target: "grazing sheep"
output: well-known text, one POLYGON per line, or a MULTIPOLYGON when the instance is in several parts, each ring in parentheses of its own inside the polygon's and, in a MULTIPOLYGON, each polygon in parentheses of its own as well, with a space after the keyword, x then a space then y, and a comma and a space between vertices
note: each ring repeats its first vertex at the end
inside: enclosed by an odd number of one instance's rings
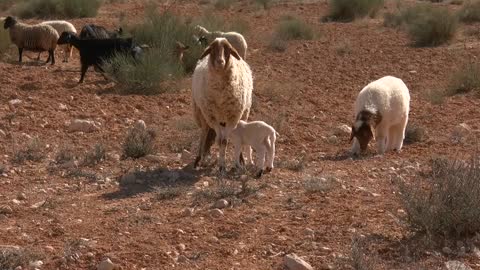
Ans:
POLYGON ((257 178, 261 177, 264 171, 264 164, 267 163, 265 170, 266 172, 270 172, 273 168, 273 163, 275 156, 275 150, 276 132, 274 128, 262 121, 257 121, 247 122, 240 120, 237 125, 237 126, 231 133, 230 137, 234 145, 235 158, 237 167, 241 167, 241 160, 242 146, 247 145, 247 163, 252 165, 252 147, 256 151, 257 159, 256 164, 259 170, 256 175, 257 178))
POLYGON ((123 38, 104 39, 79 39, 74 33, 68 32, 63 32, 58 40, 58 44, 71 44, 79 50, 81 63, 81 77, 79 83, 83 82, 85 74, 89 66, 93 65, 102 72, 105 72, 101 66, 105 60, 115 55, 115 53, 129 53, 133 55, 138 52, 135 50, 140 47, 134 46, 132 38, 121 39, 123 38))
POLYGON ((4 20, 4 29, 9 29, 10 39, 18 48, 19 54, 19 62, 22 62, 22 56, 23 50, 38 52, 48 51, 49 55, 46 64, 51 60, 52 66, 55 62, 54 52, 56 48, 59 35, 53 27, 49 25, 29 25, 24 23, 18 22, 16 18, 9 16, 4 20))
POLYGON ((198 38, 198 42, 204 44, 208 44, 216 38, 222 37, 227 39, 231 45, 235 48, 244 61, 246 60, 247 50, 247 43, 244 37, 240 34, 236 32, 224 32, 218 31, 210 32, 200 25, 196 25, 195 29, 200 37, 198 38))
POLYGON ((102 26, 97 25, 93 24, 86 24, 81 30, 79 37, 82 39, 101 39, 114 38, 118 38, 123 34, 123 30, 120 26, 120 28, 113 31, 109 31, 105 28, 102 26))
MULTIPOLYGON (((49 25, 53 27, 57 32, 60 36, 63 32, 70 32, 77 33, 77 31, 73 24, 69 22, 62 20, 55 20, 53 21, 46 21, 39 24, 42 25, 49 25)), ((63 62, 68 62, 68 61, 72 54, 72 48, 73 48, 70 44, 66 44, 61 46, 64 53, 64 57, 63 62)), ((37 58, 39 61, 41 52, 40 51, 37 58)))
POLYGON ((354 155, 366 150, 370 140, 374 137, 373 133, 375 129, 375 136, 377 147, 377 153, 381 155, 388 151, 393 150, 400 151, 402 147, 408 120, 410 97, 408 88, 401 79, 391 76, 387 76, 370 83, 361 90, 355 102, 355 110, 356 118, 352 127, 351 140, 354 139, 351 151, 354 155))
POLYGON ((194 167, 197 167, 199 162, 204 159, 208 153, 216 134, 216 141, 220 147, 219 166, 220 171, 225 171, 225 159, 227 140, 231 132, 237 125, 240 120, 247 120, 249 115, 252 99, 253 80, 251 70, 249 66, 240 56, 226 38, 216 38, 206 49, 201 56, 193 74, 192 85, 193 109, 194 117, 201 130, 199 153, 194 162, 194 167))

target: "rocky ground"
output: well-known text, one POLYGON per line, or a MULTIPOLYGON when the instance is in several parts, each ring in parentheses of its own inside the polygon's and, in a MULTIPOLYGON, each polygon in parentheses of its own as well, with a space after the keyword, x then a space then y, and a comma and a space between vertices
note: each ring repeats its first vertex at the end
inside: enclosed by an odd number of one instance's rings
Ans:
MULTIPOLYGON (((115 94, 115 85, 92 71, 88 72, 85 83, 77 84, 79 77, 78 51, 69 63, 46 66, 29 59, 21 66, 15 61, 17 54, 15 49, 0 62, 0 117, 0 159, 3 173, 0 179, 0 242, 2 250, 26 258, 30 265, 21 269, 110 269, 110 262, 120 269, 288 269, 310 269, 306 266, 292 266, 299 257, 316 269, 353 269, 352 260, 364 260, 374 269, 444 269, 446 261, 459 261, 473 268, 480 268, 480 259, 475 249, 460 244, 443 248, 424 247, 422 239, 416 239, 403 221, 405 216, 394 183, 398 176, 414 184, 420 172, 429 171, 431 159, 440 156, 463 156, 476 151, 476 134, 480 124, 479 99, 473 94, 448 97, 439 105, 432 101, 435 91, 444 88, 453 72, 480 53, 479 36, 466 34, 479 25, 464 25, 450 44, 432 48, 414 48, 403 31, 384 27, 382 17, 358 20, 352 23, 322 23, 320 19, 328 12, 326 1, 286 1, 264 10, 242 0, 229 10, 215 11, 215 15, 247 21, 249 30, 245 35, 249 45, 248 61, 254 73, 254 104, 251 119, 264 120, 275 125, 280 135, 277 145, 276 169, 259 180, 246 176, 230 174, 225 178, 220 178, 214 167, 196 171, 191 168, 199 133, 191 117, 190 78, 185 79, 181 91, 150 96, 115 94), (405 145, 402 152, 376 157, 372 151, 361 158, 353 159, 348 155, 349 137, 348 127, 353 119, 352 106, 358 91, 369 82, 385 75, 393 75, 403 79, 411 91, 410 124, 426 131, 421 141, 405 145), (317 38, 310 41, 290 41, 286 52, 273 52, 267 47, 274 28, 282 15, 295 15, 307 21, 317 33, 317 38), (123 142, 128 131, 138 119, 157 132, 155 154, 136 160, 121 159, 123 142), (18 152, 29 147, 39 149, 44 156, 35 161, 15 162, 18 152), (97 144, 106 150, 106 159, 84 163, 84 158, 97 144), (58 164, 54 160, 61 151, 75 155, 75 161, 58 164), (72 123, 81 120, 88 127, 79 131, 71 128, 72 123)), ((142 18, 144 2, 128 0, 102 6, 97 18, 71 20, 77 28, 91 22, 116 27, 120 14, 131 22, 142 18)), ((170 10, 184 16, 200 16, 206 5, 198 1, 178 1, 170 10)), ((166 9, 166 5, 159 4, 158 10, 166 9)), ((387 10, 395 6, 388 1, 387 10)))

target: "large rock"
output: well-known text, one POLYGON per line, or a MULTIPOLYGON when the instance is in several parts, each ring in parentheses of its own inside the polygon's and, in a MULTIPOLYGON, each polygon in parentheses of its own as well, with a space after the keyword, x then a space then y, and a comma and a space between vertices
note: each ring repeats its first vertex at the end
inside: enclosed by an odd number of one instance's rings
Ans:
POLYGON ((284 261, 285 265, 288 270, 313 270, 313 267, 308 263, 295 254, 293 253, 291 254, 289 254, 284 257, 284 261))
POLYGON ((97 131, 100 129, 98 124, 95 122, 91 120, 77 119, 75 119, 67 125, 67 128, 69 132, 81 132, 88 133, 92 132, 97 131))

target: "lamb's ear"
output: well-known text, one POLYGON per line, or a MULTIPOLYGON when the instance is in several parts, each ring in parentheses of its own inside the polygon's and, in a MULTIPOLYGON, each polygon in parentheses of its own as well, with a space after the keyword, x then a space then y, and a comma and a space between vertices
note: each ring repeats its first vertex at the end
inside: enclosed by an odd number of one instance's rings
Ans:
POLYGON ((227 47, 223 48, 229 50, 230 54, 234 56, 237 60, 240 60, 241 58, 239 55, 239 54, 235 48, 228 42, 223 45, 227 47))
POLYGON ((209 54, 210 54, 212 49, 210 45, 209 47, 206 48, 200 57, 200 59, 202 59, 209 54))

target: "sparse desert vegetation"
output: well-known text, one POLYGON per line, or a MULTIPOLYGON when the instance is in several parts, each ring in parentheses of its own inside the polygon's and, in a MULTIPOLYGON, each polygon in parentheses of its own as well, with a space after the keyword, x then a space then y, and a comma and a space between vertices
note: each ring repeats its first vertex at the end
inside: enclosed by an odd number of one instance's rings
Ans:
MULTIPOLYGON (((80 54, 75 48, 69 61, 44 66, 46 52, 37 60, 38 53, 24 50, 22 63, 18 63, 18 50, 10 41, 9 31, 0 30, 0 86, 0 269, 141 269, 291 269, 292 265, 304 264, 309 269, 449 269, 478 268, 479 233, 478 134, 480 126, 480 70, 476 63, 480 52, 476 1, 401 1, 361 0, 301 1, 253 0, 249 1, 205 0, 186 1, 140 0, 68 1, 54 0, 0 1, 0 17, 17 16, 29 25, 46 20, 69 20, 78 31, 94 31, 88 25, 102 26, 128 46, 126 51, 117 51, 99 66, 90 67, 84 82, 79 84, 80 54), (219 171, 217 134, 207 133, 213 144, 199 168, 194 169, 201 133, 192 106, 192 74, 207 44, 194 28, 198 24, 212 31, 242 33, 248 44, 247 62, 253 73, 252 104, 248 120, 262 120, 277 129, 274 169, 253 180, 255 167, 249 164, 234 165, 232 143, 227 144, 226 171, 219 171), (377 133, 365 152, 353 156, 351 136, 355 126, 354 101, 363 86, 388 74, 403 79, 411 96, 409 118, 402 149, 377 155, 377 133)), ((226 92, 221 92, 204 110, 221 106, 226 92)), ((224 61, 235 61, 231 49, 223 51, 224 61)), ((56 59, 63 59, 63 51, 56 47, 56 59)))

